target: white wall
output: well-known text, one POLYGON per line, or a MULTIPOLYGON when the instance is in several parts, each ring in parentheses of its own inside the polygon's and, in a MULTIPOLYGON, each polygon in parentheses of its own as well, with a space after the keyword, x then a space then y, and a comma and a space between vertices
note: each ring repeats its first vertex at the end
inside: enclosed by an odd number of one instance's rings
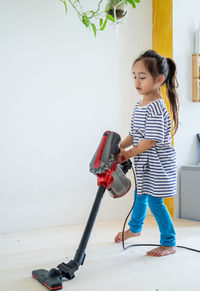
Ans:
MULTIPOLYGON (((86 221, 97 191, 96 177, 89 173, 89 163, 100 141, 103 132, 108 129, 117 131, 124 137, 128 132, 132 108, 136 101, 136 97, 130 73, 132 61, 140 51, 151 47, 151 0, 139 4, 137 9, 130 12, 126 23, 119 31, 119 39, 112 27, 107 27, 106 31, 98 33, 97 38, 82 25, 73 10, 69 7, 67 16, 65 16, 63 4, 59 1, 51 0, 38 1, 13 0, 0 2, 0 38, 1 42, 0 65, 0 138, 0 232, 18 231, 56 225, 82 223, 86 221)), ((98 219, 111 219, 125 217, 131 206, 132 196, 131 193, 118 201, 113 200, 106 194, 101 207, 98 219)), ((90 0, 85 8, 96 8, 96 2, 90 0)))
MULTIPOLYGON (((177 65, 178 71, 179 90, 178 88, 180 103, 180 126, 174 140, 177 154, 178 177, 180 180, 180 170, 181 166, 200 163, 200 147, 197 139, 196 134, 200 132, 200 103, 196 103, 192 102, 192 57, 194 46, 194 30, 196 25, 200 20, 200 0, 192 0, 189 2, 185 0, 177 0, 173 2, 173 49, 174 59, 177 65)), ((178 194, 175 201, 176 216, 179 216, 180 206, 179 208, 180 193, 179 186, 178 189, 178 194)))

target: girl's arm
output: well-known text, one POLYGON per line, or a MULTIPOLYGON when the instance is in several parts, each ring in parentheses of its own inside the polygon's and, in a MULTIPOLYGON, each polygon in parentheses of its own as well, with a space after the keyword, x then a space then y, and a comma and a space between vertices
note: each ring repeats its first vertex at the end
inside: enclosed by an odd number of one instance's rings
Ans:
POLYGON ((132 145, 133 145, 133 137, 130 135, 128 135, 120 144, 120 148, 124 149, 132 145))
POLYGON ((153 140, 142 139, 136 146, 127 151, 122 148, 120 148, 120 153, 118 155, 117 159, 117 163, 121 163, 143 152, 144 152, 150 148, 155 145, 155 141, 153 140))

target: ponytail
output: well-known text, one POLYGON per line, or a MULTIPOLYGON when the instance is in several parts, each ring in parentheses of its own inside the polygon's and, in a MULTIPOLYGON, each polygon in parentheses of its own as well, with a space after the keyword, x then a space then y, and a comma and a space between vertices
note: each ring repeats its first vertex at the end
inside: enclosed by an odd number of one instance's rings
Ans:
POLYGON ((168 71, 168 75, 165 81, 166 87, 166 92, 169 99, 170 104, 170 108, 172 112, 174 124, 174 129, 173 136, 177 131, 179 123, 178 113, 179 109, 179 104, 178 95, 176 89, 178 87, 178 83, 176 77, 176 73, 177 73, 176 69, 176 65, 174 61, 170 58, 166 58, 169 70, 168 71))

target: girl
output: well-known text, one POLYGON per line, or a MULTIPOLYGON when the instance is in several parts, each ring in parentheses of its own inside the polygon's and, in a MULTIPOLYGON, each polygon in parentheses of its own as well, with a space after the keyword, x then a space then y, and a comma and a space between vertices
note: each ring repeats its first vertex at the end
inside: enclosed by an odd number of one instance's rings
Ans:
MULTIPOLYGON (((120 143, 120 152, 117 158, 117 162, 121 163, 133 157, 136 171, 137 183, 135 193, 135 205, 132 212, 131 218, 128 224, 130 228, 124 232, 124 240, 133 237, 140 236, 148 204, 158 224, 160 232, 160 242, 161 246, 148 252, 147 255, 159 257, 175 253, 176 249, 175 230, 171 218, 167 209, 163 202, 163 197, 171 197, 175 195, 176 191, 176 156, 174 148, 171 145, 171 119, 163 99, 160 92, 160 87, 166 83, 166 90, 169 100, 173 118, 174 135, 178 128, 178 113, 179 103, 176 89, 177 85, 176 76, 176 65, 172 59, 163 57, 153 50, 148 50, 139 56, 135 61, 133 65, 133 74, 135 81, 135 86, 139 94, 143 96, 142 100, 137 103, 134 110, 131 122, 131 128, 128 136, 120 143), (124 150, 132 145, 134 146, 129 150, 124 150)), ((122 241, 122 234, 120 231, 115 238, 116 243, 122 241)))

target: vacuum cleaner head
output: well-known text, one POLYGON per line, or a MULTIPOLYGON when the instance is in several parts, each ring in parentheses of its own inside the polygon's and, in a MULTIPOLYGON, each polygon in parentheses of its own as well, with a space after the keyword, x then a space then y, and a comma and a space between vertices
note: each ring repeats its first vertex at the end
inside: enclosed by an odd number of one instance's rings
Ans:
POLYGON ((131 186, 131 182, 125 175, 127 169, 131 167, 132 164, 130 160, 120 165, 117 165, 116 160, 117 156, 119 152, 119 144, 121 140, 120 135, 115 132, 111 131, 106 131, 103 136, 95 154, 92 159, 90 165, 90 171, 98 177, 98 186, 102 185, 106 187, 110 192, 110 196, 114 198, 118 198, 124 196, 129 190, 131 186))
POLYGON ((43 285, 49 289, 50 290, 57 290, 62 289, 62 278, 60 270, 54 268, 49 271, 43 269, 39 269, 32 272, 32 276, 37 280, 43 285))

